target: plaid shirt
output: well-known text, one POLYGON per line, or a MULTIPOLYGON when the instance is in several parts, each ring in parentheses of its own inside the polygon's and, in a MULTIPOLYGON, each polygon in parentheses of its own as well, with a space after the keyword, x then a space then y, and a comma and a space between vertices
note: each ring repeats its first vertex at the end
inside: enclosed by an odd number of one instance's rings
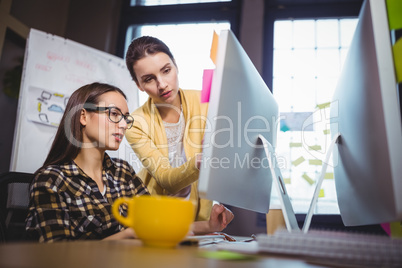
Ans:
MULTIPOLYGON (((65 164, 48 166, 38 171, 30 187, 30 200, 29 211, 26 221, 26 228, 28 236, 43 242, 62 240, 93 239, 102 239, 118 232, 123 228, 114 218, 111 211, 112 204, 118 197, 130 197, 136 195, 150 194, 133 169, 126 161, 119 159, 112 159, 105 153, 102 177, 106 190, 104 196, 99 190, 96 182, 86 175, 73 161, 65 164)), ((123 205, 121 210, 122 215, 126 215, 126 209, 123 205)))

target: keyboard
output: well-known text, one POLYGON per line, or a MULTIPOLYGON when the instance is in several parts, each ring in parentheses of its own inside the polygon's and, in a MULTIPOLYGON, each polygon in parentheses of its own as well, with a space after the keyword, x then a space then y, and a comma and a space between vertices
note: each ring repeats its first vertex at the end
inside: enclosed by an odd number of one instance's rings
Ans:
POLYGON ((351 233, 335 231, 324 231, 312 230, 307 233, 299 232, 289 232, 286 230, 280 230, 272 235, 265 235, 263 234, 257 235, 258 249, 260 253, 266 253, 302 257, 306 260, 315 263, 326 264, 331 266, 354 267, 402 267, 402 239, 392 239, 387 236, 369 234, 351 233))

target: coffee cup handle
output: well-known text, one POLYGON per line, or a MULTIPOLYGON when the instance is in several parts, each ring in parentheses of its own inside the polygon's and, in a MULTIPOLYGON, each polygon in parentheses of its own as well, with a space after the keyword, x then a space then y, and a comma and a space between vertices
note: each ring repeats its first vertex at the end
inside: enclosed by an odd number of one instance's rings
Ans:
POLYGON ((132 227, 133 225, 133 218, 128 216, 130 209, 127 209, 127 217, 120 215, 119 210, 120 206, 124 203, 127 203, 129 207, 130 206, 134 205, 134 203, 132 199, 124 197, 121 197, 114 201, 113 205, 112 206, 112 212, 117 221, 118 221, 127 227, 132 227))

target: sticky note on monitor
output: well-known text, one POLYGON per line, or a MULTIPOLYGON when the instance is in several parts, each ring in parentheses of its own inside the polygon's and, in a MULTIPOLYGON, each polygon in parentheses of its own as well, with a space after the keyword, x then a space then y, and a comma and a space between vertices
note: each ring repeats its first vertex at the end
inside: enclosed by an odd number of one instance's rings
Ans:
POLYGON ((211 87, 213 75, 214 70, 212 69, 205 69, 203 73, 203 79, 201 95, 201 103, 209 102, 211 87))
POLYGON ((402 1, 398 0, 387 0, 387 6, 389 25, 391 30, 395 29, 399 29, 402 28, 402 18, 401 14, 402 10, 402 1))
POLYGON ((399 38, 393 47, 393 54, 395 67, 397 78, 398 83, 401 83, 402 81, 402 38, 399 38))
POLYGON ((210 53, 210 57, 214 64, 216 65, 216 60, 218 44, 219 38, 218 34, 214 31, 213 36, 213 37, 210 53))

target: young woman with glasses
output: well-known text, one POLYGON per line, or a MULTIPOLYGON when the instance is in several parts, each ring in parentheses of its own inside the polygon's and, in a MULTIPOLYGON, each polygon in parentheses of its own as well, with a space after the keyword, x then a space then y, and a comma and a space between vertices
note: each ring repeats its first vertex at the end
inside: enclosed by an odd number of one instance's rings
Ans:
MULTIPOLYGON (((119 159, 111 159, 105 151, 118 149, 127 129, 132 127, 134 120, 129 114, 125 94, 118 88, 107 84, 93 83, 82 87, 75 91, 70 97, 49 153, 42 167, 36 171, 34 180, 30 188, 30 200, 29 211, 26 222, 26 229, 30 238, 43 242, 63 240, 94 239, 113 239, 134 238, 135 234, 132 229, 121 226, 114 218, 111 212, 111 206, 117 198, 138 195, 149 194, 147 188, 136 175, 134 170, 126 161, 119 159)), ((193 233, 206 233, 220 231, 230 222, 234 216, 223 207, 217 206, 213 210, 210 221, 204 222, 198 222, 193 225, 193 233)))

